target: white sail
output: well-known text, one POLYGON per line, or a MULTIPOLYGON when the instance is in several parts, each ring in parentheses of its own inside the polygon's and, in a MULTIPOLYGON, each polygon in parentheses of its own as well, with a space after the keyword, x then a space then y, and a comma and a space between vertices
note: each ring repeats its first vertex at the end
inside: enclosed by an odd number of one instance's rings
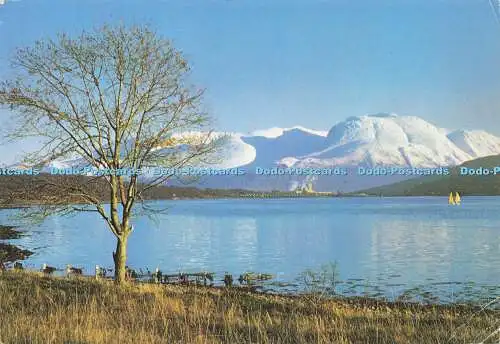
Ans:
POLYGON ((453 196, 453 194, 454 193, 450 192, 448 203, 452 205, 455 205, 455 200, 453 196))

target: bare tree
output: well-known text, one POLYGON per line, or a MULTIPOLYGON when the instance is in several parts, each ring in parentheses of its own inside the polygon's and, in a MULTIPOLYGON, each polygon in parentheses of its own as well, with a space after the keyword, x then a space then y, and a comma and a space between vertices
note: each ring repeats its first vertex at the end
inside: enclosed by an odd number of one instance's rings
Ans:
POLYGON ((1 120, 10 125, 7 136, 11 140, 22 140, 28 137, 35 137, 41 140, 40 149, 26 156, 24 161, 27 166, 46 166, 56 160, 73 159, 104 172, 103 175, 74 178, 63 183, 47 179, 46 183, 38 183, 36 190, 44 199, 41 205, 29 209, 30 214, 42 218, 54 214, 67 214, 80 211, 95 211, 105 222, 117 240, 116 249, 113 253, 115 268, 115 281, 120 284, 125 281, 127 250, 127 241, 132 230, 131 217, 136 202, 144 205, 144 194, 150 189, 165 182, 172 174, 148 178, 139 177, 150 166, 177 168, 208 162, 214 158, 217 149, 223 141, 215 137, 208 128, 212 124, 209 116, 202 110, 201 97, 203 92, 187 85, 188 65, 181 53, 174 48, 171 43, 146 27, 110 27, 106 26, 73 38, 61 33, 56 39, 39 41, 31 47, 19 49, 13 59, 13 67, 19 76, 0 83, 0 105, 11 107, 12 118, 1 120), (88 187, 92 183, 108 189, 105 201, 88 187), (40 192, 44 188, 50 192, 40 192))

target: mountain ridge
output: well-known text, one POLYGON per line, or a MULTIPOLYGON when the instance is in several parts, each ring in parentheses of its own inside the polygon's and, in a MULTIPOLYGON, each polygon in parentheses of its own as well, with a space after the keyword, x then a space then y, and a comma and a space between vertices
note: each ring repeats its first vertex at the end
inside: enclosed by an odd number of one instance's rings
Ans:
MULTIPOLYGON (((312 182, 319 192, 336 190, 349 191, 369 188, 393 182, 397 179, 367 178, 361 179, 354 175, 344 178, 330 177, 293 176, 274 178, 252 174, 256 167, 266 168, 279 167, 306 168, 310 167, 325 168, 346 167, 354 170, 358 167, 445 167, 456 166, 473 159, 500 154, 500 138, 483 130, 452 130, 438 127, 417 116, 402 116, 392 113, 377 113, 350 117, 332 126, 328 131, 311 129, 298 125, 287 128, 274 127, 245 134, 216 132, 215 137, 225 134, 228 138, 227 146, 222 150, 219 163, 206 165, 206 167, 228 168, 243 167, 251 172, 245 177, 232 178, 224 177, 220 178, 216 177, 205 178, 204 187, 248 188, 257 190, 288 189, 312 182)), ((52 162, 53 166, 64 167, 75 162, 73 160, 52 162)))
POLYGON ((326 136, 317 134, 325 132, 298 126, 291 128, 272 128, 273 135, 259 136, 244 135, 238 136, 242 141, 253 146, 256 151, 256 159, 262 165, 262 154, 272 155, 265 164, 270 165, 283 165, 289 167, 303 167, 354 166, 365 165, 369 167, 377 165, 423 167, 453 166, 478 157, 500 154, 500 138, 483 130, 451 130, 438 127, 416 116, 402 116, 392 113, 376 113, 378 114, 350 117, 336 124, 328 131, 326 136), (295 132, 295 143, 283 143, 295 132))

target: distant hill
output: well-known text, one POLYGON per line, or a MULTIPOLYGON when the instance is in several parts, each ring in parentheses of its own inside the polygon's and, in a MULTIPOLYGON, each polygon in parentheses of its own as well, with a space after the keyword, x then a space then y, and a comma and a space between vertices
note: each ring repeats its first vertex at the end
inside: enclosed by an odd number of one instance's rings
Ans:
MULTIPOLYGON (((72 197, 65 194, 66 190, 59 187, 60 185, 77 187, 103 202, 109 201, 110 191, 109 186, 103 178, 97 179, 85 176, 70 176, 41 174, 37 176, 0 176, 0 208, 5 208, 41 204, 62 204, 81 203, 82 199, 78 197, 72 197)), ((144 200, 192 199, 244 198, 320 197, 331 197, 336 195, 328 193, 308 193, 298 194, 294 192, 284 192, 277 190, 262 192, 245 189, 223 189, 169 186, 161 185, 147 190, 144 194, 144 200)), ((139 184, 137 188, 142 189, 145 185, 139 184)))
MULTIPOLYGON (((110 191, 109 186, 103 178, 95 179, 84 176, 60 176, 45 174, 41 174, 37 176, 0 176, 0 206, 37 204, 42 203, 61 203, 74 202, 79 203, 81 199, 68 197, 60 192, 62 192, 58 185, 68 185, 80 187, 91 194, 92 196, 105 202, 109 200, 110 191)), ((210 198, 223 198, 238 197, 242 194, 247 194, 249 190, 241 190, 203 189, 192 187, 158 186, 149 190, 145 193, 144 198, 148 200, 173 199, 210 198)), ((142 189, 141 184, 138 189, 142 189)))
POLYGON ((472 160, 450 169, 451 174, 447 176, 427 176, 408 180, 388 185, 368 189, 358 192, 369 195, 398 196, 414 196, 447 195, 452 191, 456 191, 463 195, 500 195, 500 172, 496 175, 470 176, 460 176, 460 169, 464 167, 476 169, 483 168, 492 169, 496 167, 500 167, 500 155, 495 155, 472 160))

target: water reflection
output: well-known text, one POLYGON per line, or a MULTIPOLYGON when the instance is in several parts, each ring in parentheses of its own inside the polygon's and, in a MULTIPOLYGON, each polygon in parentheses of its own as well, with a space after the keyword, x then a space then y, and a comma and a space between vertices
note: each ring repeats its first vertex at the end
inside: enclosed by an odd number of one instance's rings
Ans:
MULTIPOLYGON (((500 214, 497 210, 500 203, 500 198, 474 198, 468 197, 462 207, 447 207, 444 198, 382 198, 247 200, 209 200, 156 202, 159 207, 170 206, 169 214, 158 216, 157 222, 145 217, 135 219, 133 232, 130 239, 129 262, 131 266, 153 269, 158 265, 165 271, 190 271, 206 270, 222 273, 226 270, 236 275, 246 271, 268 272, 290 281, 306 268, 316 268, 325 263, 337 261, 342 279, 363 279, 377 283, 415 285, 432 281, 439 282, 474 281, 480 284, 498 284, 500 280, 495 268, 500 264, 500 214)), ((83 265, 92 271, 94 264, 112 266, 111 253, 115 247, 114 237, 98 217, 86 213, 70 218, 51 218, 39 228, 34 228, 32 235, 14 241, 27 248, 42 247, 28 261, 38 266, 42 263, 83 265)), ((13 210, 2 210, 0 214, 1 223, 7 223, 6 217, 13 210)))

